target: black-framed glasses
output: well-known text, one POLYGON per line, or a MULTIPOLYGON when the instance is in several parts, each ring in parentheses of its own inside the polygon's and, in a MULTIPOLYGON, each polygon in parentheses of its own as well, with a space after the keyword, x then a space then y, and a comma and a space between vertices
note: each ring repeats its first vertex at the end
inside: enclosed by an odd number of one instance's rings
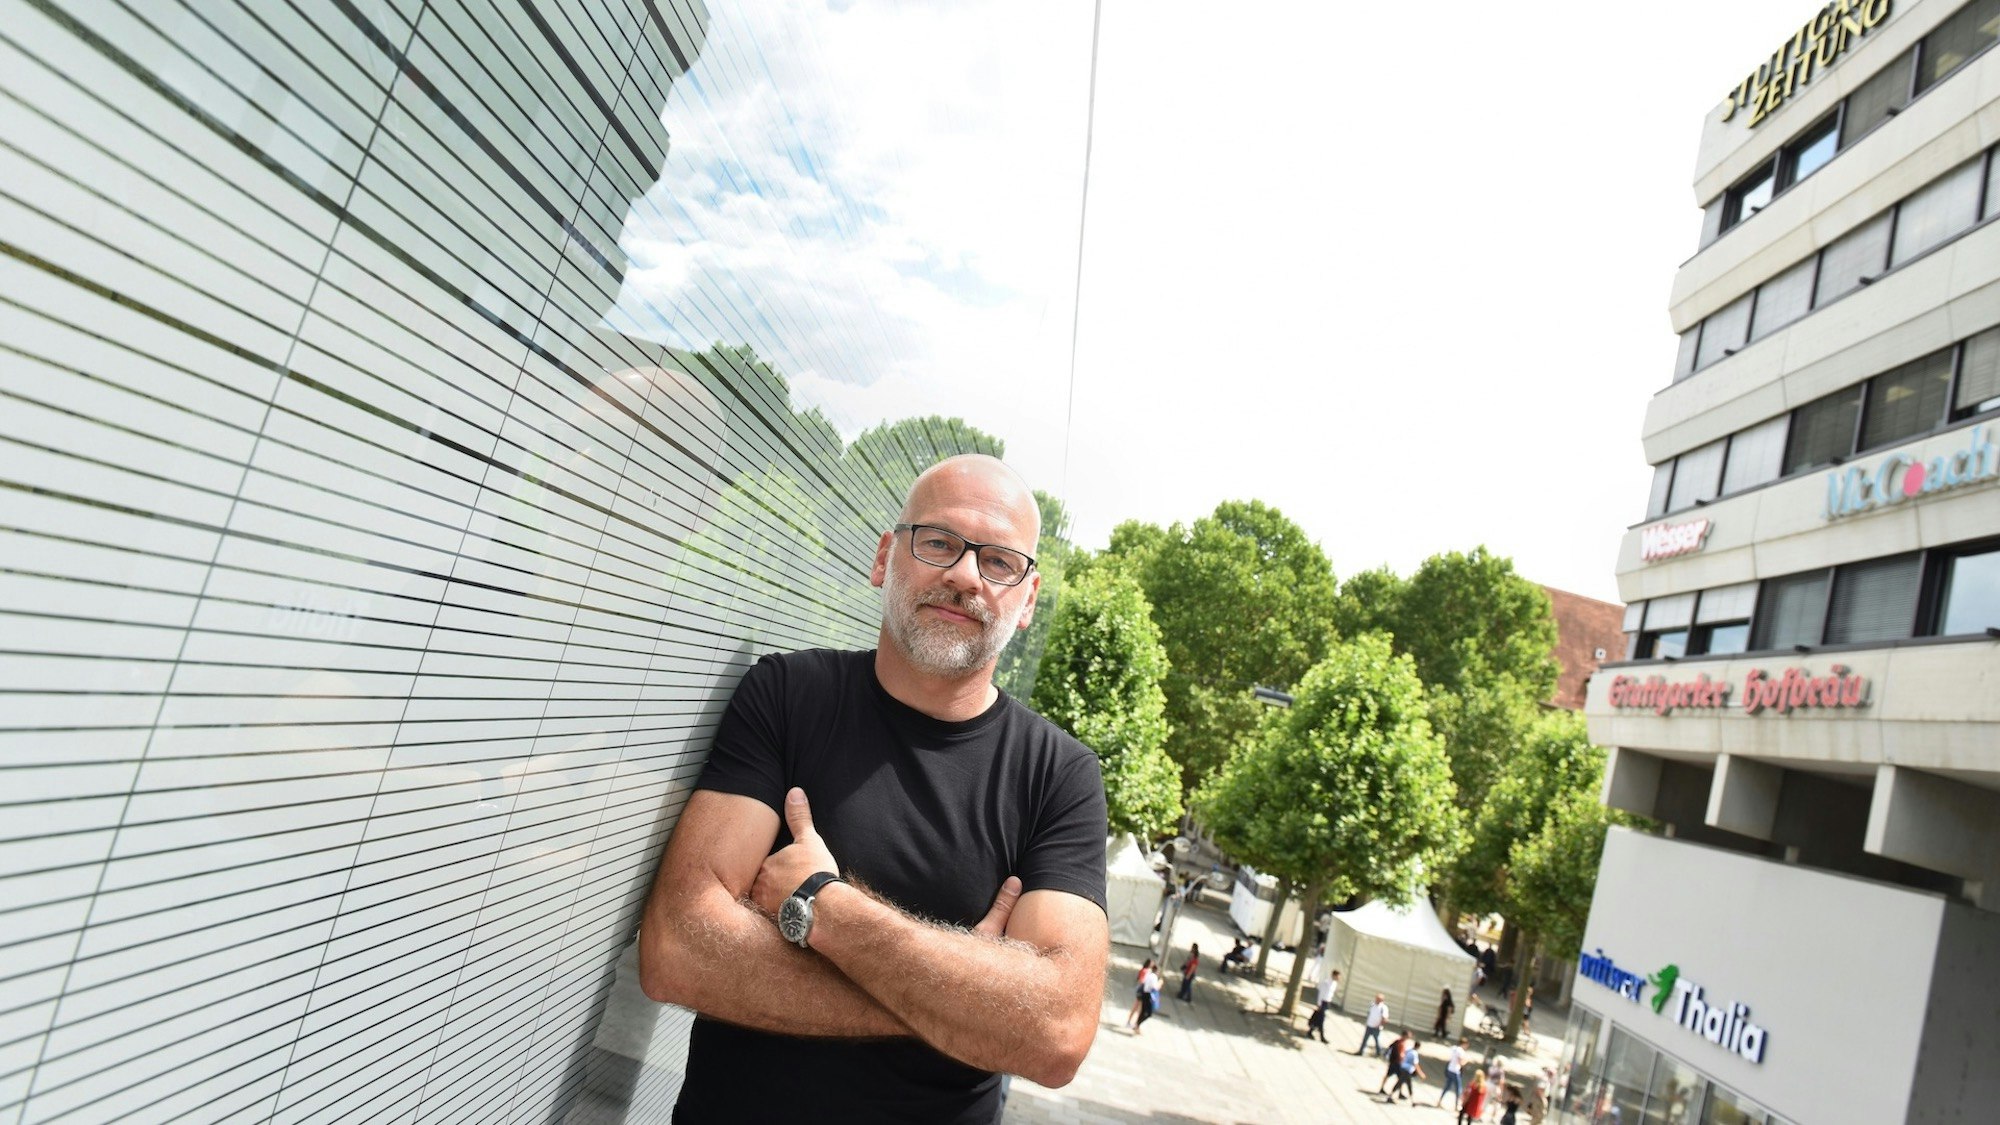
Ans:
POLYGON ((972 542, 953 532, 933 525, 896 523, 893 530, 909 532, 910 553, 919 561, 940 568, 954 567, 968 550, 975 552, 976 567, 985 580, 1001 586, 1017 586, 1029 575, 1035 564, 1034 558, 1017 550, 994 544, 972 542))

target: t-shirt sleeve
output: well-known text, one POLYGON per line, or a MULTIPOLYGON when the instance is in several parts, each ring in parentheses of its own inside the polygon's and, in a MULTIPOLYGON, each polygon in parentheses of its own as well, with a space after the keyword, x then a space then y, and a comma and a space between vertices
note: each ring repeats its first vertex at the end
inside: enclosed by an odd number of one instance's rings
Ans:
POLYGON ((1098 758, 1087 751, 1071 756, 1059 770, 1018 873, 1025 891, 1047 889, 1064 891, 1083 897, 1105 909, 1107 901, 1106 842, 1108 819, 1105 795, 1098 758))
POLYGON ((785 670, 781 659, 767 654, 744 674, 723 713, 706 763, 696 783, 696 788, 750 797, 762 801, 782 816, 786 772, 784 758, 783 698, 785 670))

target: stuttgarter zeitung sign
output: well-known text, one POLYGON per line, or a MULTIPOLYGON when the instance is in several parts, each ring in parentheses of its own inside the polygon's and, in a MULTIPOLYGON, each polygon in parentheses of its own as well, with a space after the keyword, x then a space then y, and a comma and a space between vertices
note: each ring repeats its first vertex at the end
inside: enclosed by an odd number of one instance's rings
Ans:
POLYGON ((1645 977, 1620 967, 1599 948, 1578 957, 1578 975, 1611 990, 1634 1004, 1647 1003, 1656 1015, 1669 1014, 1677 1025, 1753 1063, 1762 1064, 1769 1032, 1751 1020, 1749 1005, 1740 1003, 1726 1004, 1708 1002, 1703 988, 1681 975, 1678 965, 1670 964, 1645 977), (1649 986, 1654 990, 1651 996, 1643 995, 1649 986))
MULTIPOLYGON (((1734 705, 1748 715, 1767 713, 1785 715, 1797 711, 1833 711, 1868 707, 1871 701, 1868 679, 1839 664, 1832 665, 1828 676, 1815 676, 1801 668, 1788 668, 1775 677, 1756 667, 1745 672, 1740 696, 1734 705)), ((1737 688, 1726 680, 1716 680, 1704 673, 1689 681, 1670 681, 1658 674, 1641 679, 1624 675, 1614 676, 1609 691, 1609 704, 1616 709, 1646 709, 1663 718, 1678 711, 1719 711, 1729 708, 1737 688)))
POLYGON ((1922 461, 1905 453, 1894 453, 1872 467, 1854 466, 1829 472, 1825 518, 1832 520, 1967 486, 2000 480, 2000 445, 1988 436, 1985 424, 1972 427, 1966 446, 1922 461))
POLYGON ((1807 21, 1759 67, 1751 73, 1724 100, 1720 121, 1728 122, 1740 110, 1748 110, 1748 125, 1753 128, 1812 80, 1814 76, 1835 64, 1857 41, 1891 15, 1891 0, 1833 0, 1807 21))

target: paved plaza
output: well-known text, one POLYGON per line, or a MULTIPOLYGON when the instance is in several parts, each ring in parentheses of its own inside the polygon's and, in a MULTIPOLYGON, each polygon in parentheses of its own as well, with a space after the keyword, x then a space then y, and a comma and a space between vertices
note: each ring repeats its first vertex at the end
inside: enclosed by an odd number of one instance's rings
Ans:
MULTIPOLYGON (((1190 942, 1200 942, 1204 957, 1192 1004, 1177 1001, 1178 971, 1168 971, 1160 1012, 1137 1036, 1124 1028, 1144 950, 1116 945, 1106 980, 1097 1040, 1074 1082, 1058 1091, 1015 1080, 1003 1120, 1009 1125, 1123 1122, 1284 1123, 1451 1121, 1452 1113, 1436 1108, 1445 1050, 1427 1036, 1433 1012, 1412 1013, 1424 1043, 1425 1072, 1414 1111, 1406 1102, 1388 1106, 1374 1093, 1385 1072, 1382 1060, 1352 1054, 1362 1032, 1358 1015, 1329 1014, 1326 1045, 1301 1035, 1311 1007, 1311 983, 1302 984, 1303 1000, 1288 1021, 1273 1013, 1291 969, 1291 954, 1272 952, 1269 984, 1217 973, 1215 966, 1236 933, 1218 893, 1210 892, 1176 922, 1168 964, 1177 968, 1190 942)), ((1522 1074, 1555 1062, 1563 1028, 1556 1012, 1538 1011, 1538 1034, 1504 1055, 1511 1073, 1522 1074)), ((1473 1039, 1472 1061, 1484 1059, 1485 1042, 1473 1039)), ((1403 1013, 1392 1013, 1392 1027, 1401 1026, 1403 1013)))

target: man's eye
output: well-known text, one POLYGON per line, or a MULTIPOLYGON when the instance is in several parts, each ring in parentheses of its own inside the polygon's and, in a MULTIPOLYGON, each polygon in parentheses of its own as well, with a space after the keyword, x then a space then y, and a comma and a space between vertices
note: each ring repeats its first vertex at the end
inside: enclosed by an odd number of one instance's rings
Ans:
POLYGON ((928 536, 919 541, 919 545, 927 550, 944 551, 956 549, 956 544, 950 540, 939 536, 928 536))

